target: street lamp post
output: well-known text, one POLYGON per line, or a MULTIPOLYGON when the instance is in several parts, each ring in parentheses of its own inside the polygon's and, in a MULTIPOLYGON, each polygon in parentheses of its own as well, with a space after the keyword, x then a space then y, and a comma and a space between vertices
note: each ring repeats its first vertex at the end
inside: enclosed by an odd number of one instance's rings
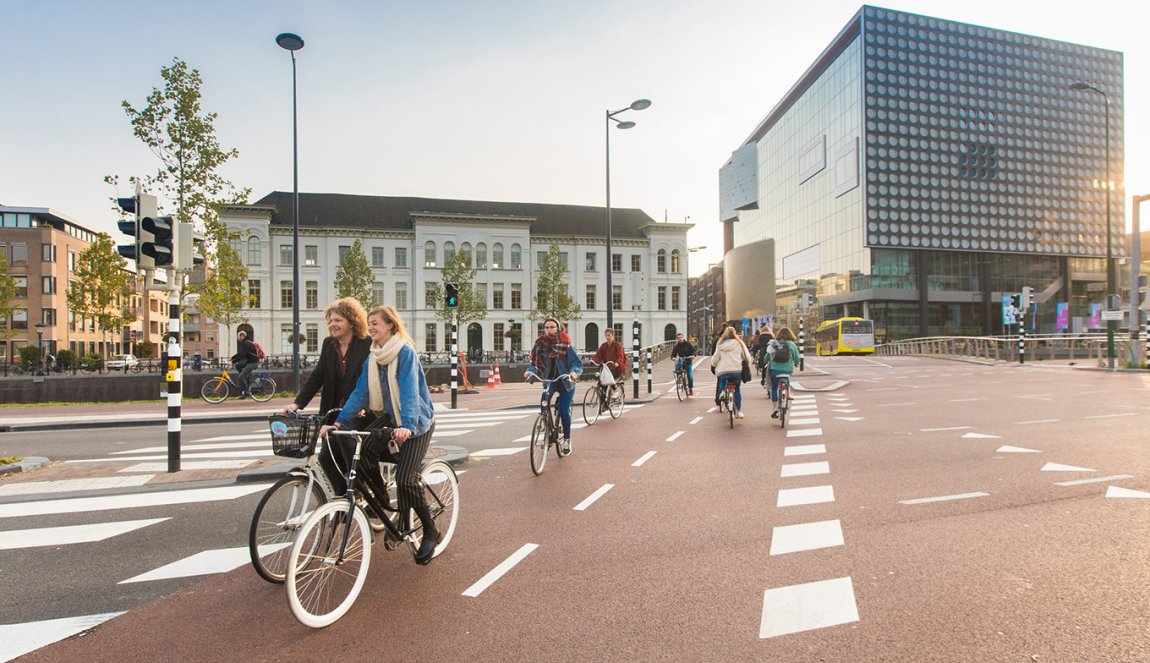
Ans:
MULTIPOLYGON (((1113 187, 1111 178, 1110 139, 1110 110, 1111 102, 1109 96, 1098 88, 1088 83, 1080 81, 1069 85, 1072 90, 1089 90, 1101 95, 1105 102, 1105 132, 1104 136, 1105 144, 1105 177, 1104 186, 1106 193, 1106 260, 1107 282, 1106 311, 1111 309, 1112 299, 1115 295, 1116 287, 1116 274, 1112 251, 1111 194, 1113 187)), ((1111 370, 1115 369, 1115 348, 1114 341, 1116 321, 1107 319, 1107 344, 1108 366, 1111 370)))
POLYGON ((299 392, 301 381, 300 340, 300 297, 299 274, 299 198, 298 175, 298 122, 296 88, 296 64, 295 51, 302 49, 304 45, 302 38, 292 33, 281 33, 276 38, 276 43, 291 54, 292 67, 293 137, 293 204, 292 208, 293 242, 293 329, 292 339, 293 355, 294 390, 299 392))
POLYGON ((606 266, 607 280, 606 284, 607 296, 607 329, 613 329, 613 266, 611 248, 612 226, 610 192, 610 128, 613 120, 619 129, 629 129, 635 126, 635 122, 618 120, 615 116, 628 110, 642 111, 652 104, 648 99, 638 99, 627 107, 614 111, 606 111, 606 237, 606 266))
POLYGON ((37 347, 38 351, 37 360, 37 375, 43 375, 43 348, 42 339, 44 327, 44 323, 36 323, 35 327, 37 335, 37 347))

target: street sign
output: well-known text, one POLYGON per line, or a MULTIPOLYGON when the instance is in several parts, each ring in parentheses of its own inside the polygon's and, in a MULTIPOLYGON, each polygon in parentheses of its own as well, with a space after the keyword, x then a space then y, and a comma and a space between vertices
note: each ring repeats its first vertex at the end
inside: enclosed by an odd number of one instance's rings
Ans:
POLYGON ((1122 321, 1126 312, 1122 310, 1103 310, 1101 317, 1102 321, 1122 321))

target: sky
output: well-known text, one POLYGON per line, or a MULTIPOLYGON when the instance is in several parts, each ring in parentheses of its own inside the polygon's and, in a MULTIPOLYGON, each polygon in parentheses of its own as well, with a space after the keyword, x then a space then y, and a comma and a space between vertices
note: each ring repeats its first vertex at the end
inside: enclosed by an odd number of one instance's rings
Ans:
MULTIPOLYGON (((622 114, 638 126, 611 134, 611 206, 640 208, 657 220, 693 223, 688 245, 706 248, 691 255, 690 274, 696 276, 721 257, 717 171, 862 6, 846 0, 629 0, 504 0, 401 2, 390 0, 205 0, 194 4, 128 1, 0 0, 5 55, 0 65, 0 204, 54 209, 118 239, 110 198, 132 192, 112 189, 103 177, 153 174, 161 163, 133 134, 120 101, 141 107, 152 88, 163 85, 159 69, 178 57, 202 73, 204 110, 219 113, 215 129, 222 145, 240 152, 220 172, 238 186, 252 189, 251 200, 292 187, 291 59, 274 41, 279 32, 297 32, 306 44, 297 54, 300 191, 311 192, 593 205, 605 205, 605 114, 647 97, 652 107, 622 114)), ((1150 70, 1150 43, 1128 0, 1098 0, 1088 4, 1058 0, 889 1, 877 6, 1119 51, 1126 57, 1126 195, 1150 193, 1150 132, 1134 120, 1150 114, 1150 70)))

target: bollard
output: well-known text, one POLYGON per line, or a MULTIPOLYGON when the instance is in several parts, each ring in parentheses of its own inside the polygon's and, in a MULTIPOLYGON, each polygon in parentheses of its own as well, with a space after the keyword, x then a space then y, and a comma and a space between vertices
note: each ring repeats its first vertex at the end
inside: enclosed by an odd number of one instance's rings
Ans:
POLYGON ((648 394, 651 394, 653 390, 652 373, 652 351, 649 347, 646 352, 647 385, 648 394))

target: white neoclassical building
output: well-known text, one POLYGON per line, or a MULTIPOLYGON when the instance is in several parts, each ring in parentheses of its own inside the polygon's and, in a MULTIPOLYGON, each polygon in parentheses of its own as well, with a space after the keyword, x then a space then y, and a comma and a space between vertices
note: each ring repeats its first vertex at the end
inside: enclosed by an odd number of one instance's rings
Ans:
MULTIPOLYGON (((321 311, 336 295, 334 283, 340 260, 359 238, 374 274, 375 301, 395 306, 404 317, 420 351, 442 351, 450 348, 449 326, 435 316, 441 302, 432 300, 431 289, 442 280, 441 269, 453 251, 469 252, 477 269, 476 286, 487 302, 487 317, 458 331, 460 350, 477 347, 487 351, 519 350, 535 336, 536 325, 528 317, 534 301, 538 264, 553 243, 558 245, 567 262, 569 291, 583 309, 580 319, 569 321, 569 334, 579 350, 594 350, 601 341, 609 303, 614 302, 613 324, 626 330, 622 340, 629 348, 632 322, 638 319, 643 346, 674 338, 675 332, 687 330, 687 223, 659 223, 638 209, 612 209, 612 291, 607 293, 605 211, 603 207, 354 195, 301 193, 299 218, 301 325, 305 338, 303 351, 313 355, 326 331, 321 311), (520 336, 505 334, 514 328, 526 333, 520 336)), ((268 354, 290 354, 293 301, 291 192, 273 192, 254 204, 225 208, 220 217, 229 228, 242 230, 241 255, 249 269, 249 323, 268 354)), ((227 356, 234 333, 221 330, 221 354, 227 356)))

